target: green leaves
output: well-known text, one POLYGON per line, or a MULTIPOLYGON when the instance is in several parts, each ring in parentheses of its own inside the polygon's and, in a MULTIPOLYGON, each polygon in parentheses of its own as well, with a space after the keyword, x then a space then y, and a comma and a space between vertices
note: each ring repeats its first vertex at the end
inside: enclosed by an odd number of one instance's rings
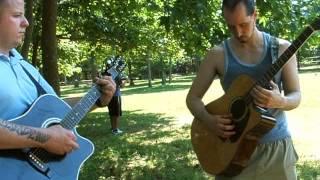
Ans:
MULTIPOLYGON (((159 70, 159 62, 161 57, 164 63, 162 67, 168 68, 170 62, 174 68, 178 61, 186 61, 192 66, 191 60, 195 57, 203 57, 207 50, 213 46, 221 43, 230 34, 221 15, 221 0, 102 0, 60 0, 58 8, 57 36, 59 41, 60 51, 63 47, 64 54, 60 54, 60 61, 61 65, 67 62, 73 61, 78 67, 86 63, 82 62, 92 56, 96 57, 98 66, 102 66, 101 62, 103 58, 112 54, 121 54, 132 61, 132 74, 138 74, 144 72, 146 65, 146 53, 151 60, 153 68, 159 70), (68 39, 70 44, 77 43, 81 46, 66 48, 61 40, 68 39), (71 59, 78 54, 74 51, 82 51, 80 60, 71 59), (164 39, 166 39, 166 43, 159 43, 164 39), (67 54, 73 54, 69 58, 67 54)), ((319 14, 320 8, 320 0, 286 0, 272 1, 260 0, 256 1, 259 14, 258 16, 257 23, 260 30, 266 31, 273 35, 281 37, 292 41, 297 35, 299 31, 313 20, 319 14)), ((308 49, 316 49, 320 38, 317 36, 309 41, 306 47, 308 49)), ((36 14, 36 23, 40 19, 38 14, 36 14)))

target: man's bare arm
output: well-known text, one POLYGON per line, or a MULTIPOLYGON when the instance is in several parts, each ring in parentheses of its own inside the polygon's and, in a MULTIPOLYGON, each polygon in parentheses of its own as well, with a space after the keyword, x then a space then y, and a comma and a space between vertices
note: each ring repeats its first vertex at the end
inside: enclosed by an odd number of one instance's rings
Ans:
POLYGON ((187 106, 192 114, 199 120, 203 120, 208 119, 209 115, 204 106, 202 99, 208 89, 216 76, 222 72, 220 71, 223 66, 223 51, 221 47, 215 47, 214 49, 210 50, 205 58, 201 64, 199 70, 195 79, 194 79, 186 99, 187 106))
POLYGON ((3 120, 0 120, 0 131, 1 135, 0 140, 0 149, 14 148, 35 147, 39 147, 41 143, 42 144, 46 143, 50 138, 51 137, 47 134, 36 128, 21 125, 15 124, 11 122, 3 120))
MULTIPOLYGON (((290 110, 295 108, 300 104, 301 98, 300 84, 299 81, 297 66, 297 59, 295 54, 284 66, 282 72, 282 76, 284 93, 284 97, 282 105, 278 108, 280 108, 284 110, 290 110)), ((280 40, 280 47, 279 51, 284 51, 290 44, 289 42, 280 40)))

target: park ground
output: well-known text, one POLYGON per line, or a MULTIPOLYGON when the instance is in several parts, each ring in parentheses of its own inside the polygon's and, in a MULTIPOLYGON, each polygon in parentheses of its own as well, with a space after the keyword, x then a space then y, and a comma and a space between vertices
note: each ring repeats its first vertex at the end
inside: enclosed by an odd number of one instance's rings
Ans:
MULTIPOLYGON (((122 89, 123 109, 123 115, 120 123, 120 127, 125 133, 120 136, 113 136, 110 132, 110 125, 106 108, 100 108, 95 110, 88 115, 85 120, 81 122, 78 128, 80 134, 92 140, 96 147, 95 152, 91 158, 85 164, 81 172, 80 180, 88 180, 95 179, 99 180, 110 179, 193 179, 213 179, 201 170, 201 168, 192 149, 190 138, 190 125, 193 119, 185 104, 185 98, 195 75, 185 76, 176 76, 173 79, 172 83, 162 86, 160 80, 154 80, 152 88, 147 87, 147 82, 143 80, 137 80, 132 88, 128 86, 122 89)), ((299 73, 301 86, 302 98, 300 106, 296 109, 287 112, 289 122, 289 126, 297 152, 300 157, 298 168, 298 172, 299 180, 310 180, 320 177, 320 145, 317 138, 320 136, 320 125, 317 115, 320 99, 318 95, 320 91, 319 77, 320 73, 315 72, 311 73, 299 73)), ((207 103, 223 95, 218 80, 215 80, 203 99, 207 103)), ((82 84, 79 89, 75 89, 71 86, 66 86, 62 87, 63 96, 82 96, 87 90, 89 86, 82 84)))
MULTIPOLYGON (((302 96, 302 101, 298 108, 287 112, 289 122, 289 126, 297 151, 301 158, 315 159, 314 158, 320 159, 320 143, 317 143, 320 136, 320 124, 317 112, 320 111, 320 96, 317 94, 320 93, 320 73, 305 73, 299 75, 300 79, 302 96)), ((174 117, 176 124, 181 126, 186 125, 190 125, 193 119, 193 117, 186 108, 185 99, 189 88, 179 90, 159 92, 156 97, 153 93, 125 95, 123 98, 123 109, 132 109, 133 107, 136 109, 143 110, 143 112, 163 113, 167 116, 174 117), (143 101, 145 103, 136 103, 143 101)), ((212 85, 204 97, 204 101, 208 103, 218 97, 223 93, 218 80, 215 80, 212 85)), ((188 86, 192 83, 187 81, 184 83, 180 83, 180 86, 184 85, 188 86)), ((176 77, 177 81, 180 78, 176 77)))

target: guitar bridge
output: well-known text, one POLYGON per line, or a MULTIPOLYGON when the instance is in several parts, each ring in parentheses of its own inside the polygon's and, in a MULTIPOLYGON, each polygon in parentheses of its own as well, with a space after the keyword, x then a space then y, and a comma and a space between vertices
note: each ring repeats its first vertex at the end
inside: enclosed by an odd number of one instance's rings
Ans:
POLYGON ((267 133, 275 126, 276 122, 276 118, 272 116, 268 110, 264 108, 257 106, 256 105, 256 109, 260 114, 261 121, 260 122, 256 127, 252 129, 251 133, 255 136, 259 138, 260 138, 265 134, 267 133))
POLYGON ((43 160, 41 160, 35 153, 34 154, 35 150, 39 151, 43 151, 41 149, 24 149, 23 151, 27 156, 27 160, 32 167, 33 167, 39 172, 43 174, 48 177, 50 177, 49 174, 50 169, 49 168, 43 160))

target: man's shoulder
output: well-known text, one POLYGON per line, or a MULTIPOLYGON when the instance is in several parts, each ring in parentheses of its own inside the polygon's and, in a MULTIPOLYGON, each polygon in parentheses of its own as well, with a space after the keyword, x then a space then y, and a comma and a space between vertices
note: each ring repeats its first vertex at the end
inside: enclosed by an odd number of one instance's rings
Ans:
POLYGON ((291 41, 290 43, 288 40, 281 38, 277 37, 276 39, 278 40, 279 46, 279 51, 282 52, 286 49, 291 45, 291 41))
POLYGON ((290 42, 287 40, 274 35, 268 33, 263 31, 261 31, 265 36, 269 36, 270 39, 273 40, 271 39, 276 39, 278 42, 280 46, 286 46, 290 45, 290 42))
POLYGON ((22 58, 22 55, 14 48, 10 50, 10 55, 15 57, 18 58, 22 58))
POLYGON ((210 49, 207 54, 204 60, 203 67, 203 68, 210 69, 215 69, 217 74, 218 72, 220 75, 223 71, 224 61, 224 47, 222 43, 220 44, 215 46, 210 49))
POLYGON ((224 47, 222 43, 217 45, 216 45, 212 47, 212 48, 208 50, 208 55, 221 56, 223 55, 224 51, 224 47))
POLYGON ((286 47, 290 46, 291 43, 287 40, 282 38, 276 37, 275 37, 279 43, 279 46, 283 48, 283 47, 287 48, 286 47))

